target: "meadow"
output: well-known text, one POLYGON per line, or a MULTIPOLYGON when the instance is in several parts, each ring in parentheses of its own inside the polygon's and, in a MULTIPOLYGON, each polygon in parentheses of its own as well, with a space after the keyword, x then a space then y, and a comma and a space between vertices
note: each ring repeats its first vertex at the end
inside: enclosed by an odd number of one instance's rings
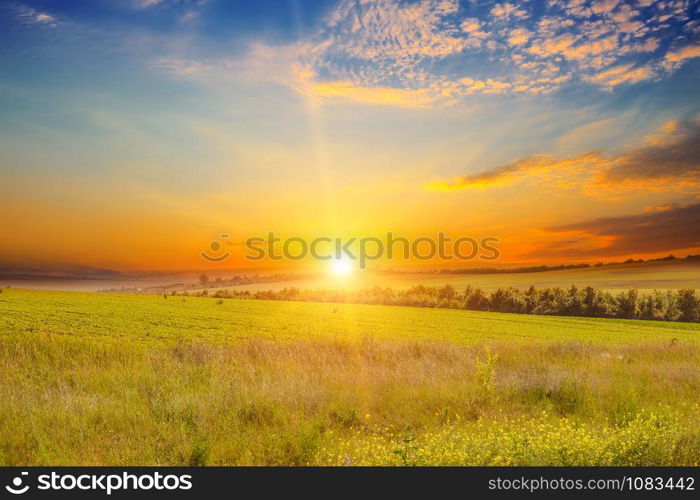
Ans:
POLYGON ((6 289, 0 295, 0 465, 651 465, 700 465, 700 325, 695 323, 544 316, 390 306, 127 295, 6 289))

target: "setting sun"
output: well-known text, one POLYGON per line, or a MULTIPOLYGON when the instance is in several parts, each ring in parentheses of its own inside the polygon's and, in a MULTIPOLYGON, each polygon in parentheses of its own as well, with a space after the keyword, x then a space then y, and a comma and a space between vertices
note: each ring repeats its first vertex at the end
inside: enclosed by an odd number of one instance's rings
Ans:
POLYGON ((353 271, 354 266, 351 260, 346 258, 339 258, 331 261, 331 268, 330 266, 331 273, 337 276, 345 276, 350 275, 353 271))

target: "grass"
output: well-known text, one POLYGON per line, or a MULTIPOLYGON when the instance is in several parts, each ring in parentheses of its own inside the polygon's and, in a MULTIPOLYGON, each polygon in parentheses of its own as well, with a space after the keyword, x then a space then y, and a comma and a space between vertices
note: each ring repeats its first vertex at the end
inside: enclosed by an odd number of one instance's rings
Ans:
POLYGON ((20 334, 41 332, 93 338, 115 338, 130 342, 136 340, 157 343, 191 340, 226 343, 242 339, 295 340, 353 340, 369 338, 379 341, 414 340, 443 341, 459 344, 472 344, 500 340, 543 342, 548 341, 580 341, 605 344, 623 342, 651 340, 670 341, 675 338, 683 341, 696 339, 700 330, 700 324, 568 317, 557 317, 374 305, 288 302, 256 300, 224 300, 222 305, 213 299, 189 297, 163 297, 159 295, 126 295, 10 289, 0 296, 0 334, 20 334))
POLYGON ((221 465, 225 464, 320 465, 458 465, 697 465, 700 461, 700 362, 697 324, 545 317, 395 307, 255 301, 197 299, 79 293, 3 290, 0 303, 0 465, 221 465))

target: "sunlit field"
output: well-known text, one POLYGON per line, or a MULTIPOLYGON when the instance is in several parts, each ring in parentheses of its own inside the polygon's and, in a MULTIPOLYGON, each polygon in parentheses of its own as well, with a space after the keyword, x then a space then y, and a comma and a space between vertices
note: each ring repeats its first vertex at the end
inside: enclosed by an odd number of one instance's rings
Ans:
POLYGON ((34 291, 6 289, 0 295, 0 459, 1 465, 307 465, 696 465, 700 463, 700 373, 699 324, 604 319, 547 317, 408 307, 34 291))

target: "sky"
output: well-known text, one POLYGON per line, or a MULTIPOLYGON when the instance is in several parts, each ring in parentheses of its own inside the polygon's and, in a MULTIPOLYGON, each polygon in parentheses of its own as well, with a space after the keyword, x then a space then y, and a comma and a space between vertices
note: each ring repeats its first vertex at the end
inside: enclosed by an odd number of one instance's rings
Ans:
POLYGON ((515 2, 461 0, 258 0, 254 1, 188 0, 58 1, 4 1, 0 6, 0 198, 4 212, 0 226, 0 268, 57 268, 79 266, 125 271, 198 269, 209 266, 198 254, 225 232, 232 257, 224 265, 244 268, 242 241, 271 232, 289 238, 376 236, 389 231, 409 238, 437 233, 500 238, 501 265, 607 261, 700 253, 700 14, 698 1, 538 0, 515 2))

